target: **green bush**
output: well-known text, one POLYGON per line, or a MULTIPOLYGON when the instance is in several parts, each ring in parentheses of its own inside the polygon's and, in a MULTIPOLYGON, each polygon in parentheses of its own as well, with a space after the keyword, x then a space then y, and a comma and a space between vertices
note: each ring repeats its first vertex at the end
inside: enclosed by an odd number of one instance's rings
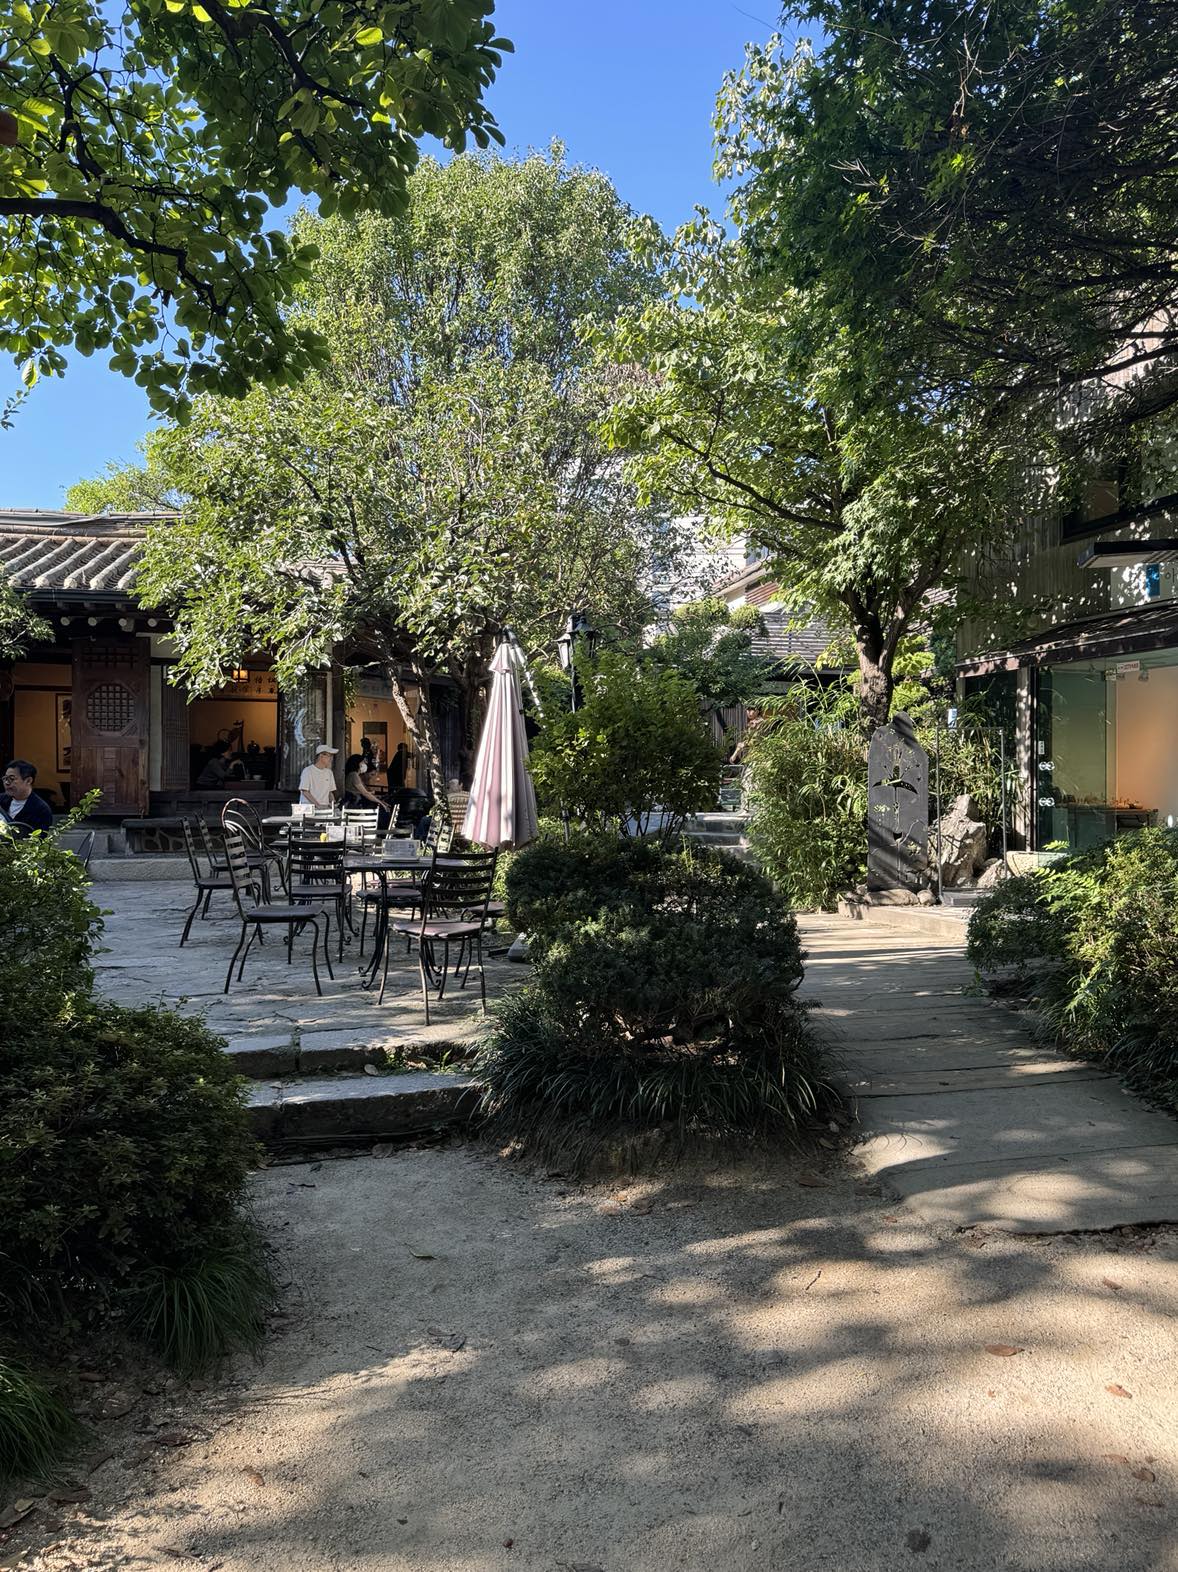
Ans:
POLYGON ((644 835, 657 825, 664 840, 671 840, 688 814, 714 807, 718 797, 722 760, 702 725, 699 696, 691 683, 677 673, 651 665, 638 666, 620 654, 606 653, 583 675, 583 702, 575 712, 546 709, 542 729, 532 749, 532 771, 543 809, 552 813, 565 810, 590 829, 644 835))
MULTIPOLYGON (((0 1353, 19 1369, 21 1348, 45 1355, 100 1324, 139 1337, 184 1369, 206 1362, 230 1346, 254 1341, 271 1290, 257 1235, 241 1210, 247 1173, 256 1155, 241 1082, 223 1051, 223 1042, 198 1021, 156 1008, 125 1009, 97 998, 90 961, 101 926, 79 861, 50 836, 0 840, 0 1270, 0 1353)), ((0 1435, 28 1437, 23 1454, 35 1464, 38 1442, 54 1429, 53 1407, 35 1402, 35 1383, 0 1379, 0 1435)))
POLYGON ((43 1476, 80 1435, 80 1427, 67 1406, 50 1385, 19 1365, 0 1360, 0 1479, 43 1476))
POLYGON ((1149 1094, 1178 1108, 1178 1001, 1173 988, 1174 963, 1178 950, 1178 831, 1148 828, 1005 882, 980 902, 971 919, 967 954, 981 973, 1009 969, 1020 979, 1063 1047, 1100 1061, 1149 1094))
POLYGON ((767 874, 776 882, 793 906, 804 909, 832 907, 840 894, 862 881, 866 873, 866 764, 863 741, 855 731, 840 724, 824 695, 799 690, 777 705, 751 739, 747 759, 751 774, 749 839, 767 874))
POLYGON ((836 1101, 798 996, 802 959, 794 917, 763 875, 718 854, 601 838, 564 845, 540 843, 517 856, 508 878, 509 917, 531 940, 532 980, 503 1006, 477 1068, 485 1087, 483 1109, 493 1129, 541 1146, 580 1144, 588 1151, 617 1131, 662 1127, 674 1138, 768 1138, 799 1130, 836 1101))

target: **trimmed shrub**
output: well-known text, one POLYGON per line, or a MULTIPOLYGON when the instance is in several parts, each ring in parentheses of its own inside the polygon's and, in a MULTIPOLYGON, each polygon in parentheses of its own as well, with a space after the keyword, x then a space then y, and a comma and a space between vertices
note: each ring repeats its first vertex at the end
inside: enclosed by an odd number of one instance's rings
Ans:
POLYGON ((245 1083, 235 1075, 219 1039, 201 1022, 156 1008, 125 1009, 96 998, 90 961, 101 927, 80 862, 49 835, 0 839, 0 1280, 0 1354, 12 1359, 0 1366, 0 1469, 36 1470, 68 1429, 50 1389, 21 1373, 20 1349, 36 1349, 39 1362, 100 1324, 148 1343, 181 1369, 194 1369, 232 1347, 255 1342, 272 1291, 260 1240, 241 1208, 246 1178, 256 1154, 245 1105, 245 1083))
POLYGON ((690 813, 713 808, 718 799, 722 762, 701 721, 699 695, 686 677, 651 664, 638 666, 621 655, 606 652, 584 675, 582 705, 574 712, 546 708, 543 727, 531 753, 532 772, 543 808, 551 814, 564 810, 593 831, 645 835, 658 824, 661 837, 670 842, 690 813))
POLYGON ((793 914, 759 871, 696 847, 673 853, 650 843, 586 839, 569 847, 543 842, 517 856, 508 878, 509 917, 531 939, 532 979, 518 995, 504 1002, 476 1070, 485 1083, 483 1109, 494 1131, 537 1145, 592 1150, 620 1130, 661 1128, 679 1143, 691 1138, 771 1138, 797 1131, 837 1101, 797 996, 803 961, 793 914))
POLYGON ((1145 829, 1005 882, 980 902, 971 919, 967 954, 981 973, 1011 968, 1064 1048, 1099 1060, 1154 1098, 1178 1109, 1178 1001, 1172 985, 1178 947, 1178 830, 1145 829))

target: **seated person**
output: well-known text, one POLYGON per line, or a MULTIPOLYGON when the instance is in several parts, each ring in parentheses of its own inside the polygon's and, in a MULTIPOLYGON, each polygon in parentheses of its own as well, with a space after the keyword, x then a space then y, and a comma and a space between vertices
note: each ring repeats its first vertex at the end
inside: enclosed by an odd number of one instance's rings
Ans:
POLYGON ((338 792, 331 762, 339 750, 328 746, 324 743, 317 743, 315 749, 314 762, 303 769, 299 783, 299 799, 302 804, 321 809, 331 808, 338 792))
POLYGON ((230 776, 231 770, 228 743, 219 740, 211 748, 209 757, 197 778, 196 789, 213 790, 222 788, 230 776))
POLYGON ((364 778, 362 755, 354 754, 348 757, 345 766, 345 790, 343 799, 345 806, 357 808, 374 808, 378 810, 378 829, 381 834, 386 833, 391 817, 389 805, 369 788, 364 778))
POLYGON ((33 790, 37 772, 34 765, 24 759, 14 759, 7 765, 3 777, 3 792, 0 796, 0 814, 11 832, 26 836, 37 830, 46 831, 52 827, 53 815, 47 803, 33 790))

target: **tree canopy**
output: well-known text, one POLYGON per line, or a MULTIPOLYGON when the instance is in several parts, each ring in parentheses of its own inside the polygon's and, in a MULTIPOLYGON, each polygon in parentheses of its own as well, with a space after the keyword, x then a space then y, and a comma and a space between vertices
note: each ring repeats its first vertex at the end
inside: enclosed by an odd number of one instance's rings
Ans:
POLYGON ((662 261, 669 297, 623 314, 604 342, 616 361, 642 368, 617 401, 607 426, 618 447, 634 451, 629 467, 644 494, 665 496, 678 510, 706 515, 766 551, 784 603, 800 614, 816 609, 837 627, 853 630, 858 654, 863 718, 868 727, 888 718, 895 651, 930 589, 954 573, 958 549, 987 529, 992 483, 1002 449, 981 437, 920 380, 919 348, 896 319, 887 336, 862 338, 836 317, 820 292, 773 288, 743 243, 703 220, 681 230, 662 261))
POLYGON ((291 321, 282 309, 314 260, 309 241, 287 235, 266 216, 297 190, 314 196, 324 217, 370 209, 390 216, 403 209, 421 135, 430 134, 454 148, 503 140, 481 99, 509 44, 491 26, 492 0, 374 0, 127 0, 115 8, 92 0, 0 0, 0 215, 0 350, 25 363, 26 380, 65 369, 64 349, 109 353, 113 369, 135 377, 157 409, 183 417, 197 392, 240 395, 251 383, 288 384, 326 360, 325 342, 306 321, 291 321))
MULTIPOLYGON (((816 37, 788 50, 779 38, 748 50, 745 68, 727 78, 717 114, 721 172, 738 183, 733 205, 746 243, 762 270, 790 286, 815 290, 856 333, 878 338, 899 308, 920 327, 930 370, 948 394, 982 394, 992 410, 1055 404, 1068 390, 1099 383, 1107 395, 1082 412, 1127 424, 1147 418, 1178 400, 1178 124, 1171 101, 1178 68, 1178 32, 1167 0, 997 0, 985 6, 945 0, 904 7, 877 0, 795 0, 784 12, 794 25, 817 24, 816 37)), ((1072 424, 1082 411, 1065 405, 1072 424)))
POLYGON ((180 503, 180 523, 151 532, 137 589, 142 599, 173 612, 183 678, 196 689, 208 688, 251 647, 271 650, 282 682, 329 658, 343 644, 395 674, 408 662, 424 689, 433 673, 453 677, 475 703, 499 629, 510 624, 531 654, 551 647, 572 606, 583 607, 600 628, 636 631, 650 616, 645 570, 666 529, 657 510, 643 508, 596 429, 619 379, 615 369, 596 365, 582 330, 650 297, 656 281, 626 243, 631 217, 604 176, 567 165, 558 151, 517 161, 468 154, 443 166, 426 160, 411 179, 409 208, 397 218, 298 218, 295 232, 314 239, 320 255, 296 303, 295 316, 324 334, 333 348, 329 363, 294 389, 256 390, 243 400, 199 399, 190 422, 152 435, 143 469, 115 472, 70 493, 71 505, 180 503))

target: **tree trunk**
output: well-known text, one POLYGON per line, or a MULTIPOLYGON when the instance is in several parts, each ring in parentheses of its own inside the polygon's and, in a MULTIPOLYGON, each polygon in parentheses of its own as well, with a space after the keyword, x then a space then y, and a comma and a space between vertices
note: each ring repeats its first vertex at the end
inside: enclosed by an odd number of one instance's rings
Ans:
POLYGON ((419 757, 425 761, 435 802, 445 805, 447 801, 445 782, 442 771, 440 750, 429 694, 429 677, 416 661, 410 663, 419 691, 419 704, 415 715, 410 705, 396 665, 390 661, 386 668, 394 698, 419 757))
POLYGON ((891 652, 883 648, 883 641, 864 634, 866 630, 858 629, 856 640, 860 676, 859 697, 860 725, 868 741, 877 728, 888 723, 894 687, 891 652))

